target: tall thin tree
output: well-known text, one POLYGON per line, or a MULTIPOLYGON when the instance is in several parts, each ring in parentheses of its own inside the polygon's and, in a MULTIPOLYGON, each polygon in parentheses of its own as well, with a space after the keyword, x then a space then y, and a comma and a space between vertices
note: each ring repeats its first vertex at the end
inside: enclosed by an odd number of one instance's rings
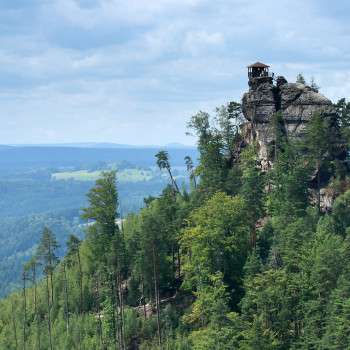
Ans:
POLYGON ((59 261, 56 252, 58 245, 57 241, 54 235, 46 226, 43 231, 39 245, 37 251, 37 256, 43 265, 43 271, 46 278, 47 309, 47 313, 48 327, 50 350, 53 350, 52 337, 51 311, 52 306, 54 302, 53 289, 53 273, 55 268, 59 261))
POLYGON ((14 333, 15 347, 16 350, 18 349, 18 345, 17 328, 15 314, 15 310, 13 301, 11 301, 11 311, 12 324, 14 333))
POLYGON ((64 261, 63 260, 62 265, 63 282, 64 292, 64 310, 66 323, 66 327, 67 337, 69 334, 69 299, 68 282, 67 275, 66 262, 64 261))
POLYGON ((187 170, 189 174, 190 180, 192 182, 195 189, 197 188, 197 181, 193 161, 190 156, 187 156, 184 158, 187 170))
POLYGON ((27 336, 27 304, 26 287, 27 273, 26 268, 25 268, 22 275, 23 285, 23 350, 26 350, 27 336))
POLYGON ((81 315, 84 311, 84 305, 83 284, 83 274, 81 261, 80 250, 81 240, 80 242, 79 238, 74 235, 70 235, 68 240, 67 243, 68 253, 67 251, 67 256, 70 260, 74 260, 75 257, 76 259, 78 264, 79 278, 79 312, 81 315))
POLYGON ((161 170, 165 169, 168 173, 173 187, 175 192, 178 193, 180 193, 179 188, 175 179, 172 173, 171 167, 170 165, 168 152, 164 150, 160 150, 155 156, 157 160, 157 164, 160 170, 161 170))
POLYGON ((37 267, 38 263, 37 259, 34 255, 28 262, 25 266, 25 270, 27 271, 27 278, 30 282, 33 287, 33 293, 34 315, 36 326, 36 346, 38 350, 41 350, 41 344, 40 323, 40 316, 38 312, 38 304, 37 283, 37 267))

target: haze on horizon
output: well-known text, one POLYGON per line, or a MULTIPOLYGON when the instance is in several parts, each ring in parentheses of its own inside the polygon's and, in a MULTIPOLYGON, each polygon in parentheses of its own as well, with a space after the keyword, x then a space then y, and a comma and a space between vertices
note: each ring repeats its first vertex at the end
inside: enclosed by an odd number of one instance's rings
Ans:
POLYGON ((213 111, 216 106, 231 100, 239 100, 247 86, 246 65, 259 60, 271 65, 271 70, 292 80, 301 72, 309 80, 314 77, 322 93, 334 100, 350 95, 350 46, 349 2, 343 1, 332 2, 331 9, 327 0, 264 1, 236 0, 229 1, 189 0, 130 0, 126 3, 118 0, 0 0, 0 144, 24 144, 87 142, 108 142, 136 145, 178 143, 193 144, 195 140, 185 135, 187 120, 199 110, 213 111))

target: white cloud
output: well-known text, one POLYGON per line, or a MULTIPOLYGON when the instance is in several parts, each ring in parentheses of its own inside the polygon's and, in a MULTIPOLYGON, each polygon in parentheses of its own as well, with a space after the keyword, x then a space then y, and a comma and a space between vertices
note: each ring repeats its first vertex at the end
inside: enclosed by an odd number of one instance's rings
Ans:
MULTIPOLYGON (((172 13, 173 15, 186 9, 195 7, 200 4, 200 0, 158 0, 154 1, 140 0, 128 0, 127 3, 123 0, 96 0, 93 5, 88 7, 82 6, 83 2, 75 0, 58 0, 54 2, 54 10, 65 19, 73 24, 86 28, 93 28, 99 25, 104 25, 111 22, 117 24, 144 24, 156 21, 161 15, 172 13)), ((49 4, 49 9, 53 6, 49 4)))
POLYGON ((203 30, 197 31, 190 31, 186 33, 184 44, 184 49, 189 52, 194 53, 204 52, 213 47, 217 48, 224 43, 224 36, 222 33, 218 32, 209 33, 203 30))
POLYGON ((3 13, 0 31, 0 119, 11 117, 11 121, 4 122, 0 131, 1 142, 53 141, 109 141, 134 143, 185 142, 185 121, 199 109, 213 110, 214 106, 231 99, 239 99, 246 86, 246 65, 258 59, 271 64, 272 70, 293 80, 300 71, 309 79, 313 75, 324 93, 334 99, 350 95, 349 68, 350 48, 345 44, 349 42, 350 23, 318 6, 318 0, 305 1, 299 0, 263 1, 251 0, 128 0, 54 0, 34 2, 32 6, 12 10, 10 17, 3 13))

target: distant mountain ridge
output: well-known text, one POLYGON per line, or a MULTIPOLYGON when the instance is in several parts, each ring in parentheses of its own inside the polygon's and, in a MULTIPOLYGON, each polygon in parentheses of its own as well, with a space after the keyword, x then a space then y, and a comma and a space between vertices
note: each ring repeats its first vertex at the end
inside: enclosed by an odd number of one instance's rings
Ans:
POLYGON ((110 149, 114 148, 119 149, 162 149, 162 148, 169 149, 179 149, 177 148, 186 149, 193 149, 196 147, 193 145, 186 145, 179 143, 171 143, 164 145, 134 145, 128 144, 108 143, 88 142, 78 143, 64 143, 42 144, 18 144, 0 145, 0 148, 25 147, 46 147, 44 148, 53 147, 57 147, 80 148, 90 148, 103 149, 105 148, 110 149))
POLYGON ((132 147, 98 147, 56 146, 31 146, 7 146, 0 147, 0 170, 13 169, 49 168, 68 167, 82 167, 86 169, 101 162, 118 164, 125 161, 138 166, 145 167, 156 166, 155 154, 161 149, 166 149, 169 153, 171 164, 174 166, 185 166, 184 157, 189 155, 195 162, 198 157, 198 151, 193 147, 132 147))

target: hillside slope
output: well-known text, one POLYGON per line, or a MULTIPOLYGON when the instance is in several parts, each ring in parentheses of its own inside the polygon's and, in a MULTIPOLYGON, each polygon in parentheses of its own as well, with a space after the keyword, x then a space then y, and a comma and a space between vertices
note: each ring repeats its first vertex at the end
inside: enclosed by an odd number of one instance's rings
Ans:
POLYGON ((291 139, 283 126, 283 114, 273 119, 271 135, 274 142, 270 155, 273 166, 266 170, 262 164, 257 139, 248 144, 236 122, 242 120, 240 105, 232 103, 218 108, 215 118, 204 112, 196 113, 189 125, 198 137, 199 163, 195 168, 191 159, 186 159, 191 191, 179 189, 167 153, 157 153, 157 165, 169 178, 169 184, 158 197, 147 198, 145 207, 118 224, 118 196, 115 171, 105 173, 88 192, 88 201, 82 217, 88 222, 85 240, 70 236, 67 243, 68 253, 59 261, 57 257, 57 243, 54 232, 45 229, 33 258, 24 268, 23 289, 0 301, 0 348, 7 349, 149 349, 197 350, 236 349, 244 350, 331 349, 346 349, 350 347, 349 303, 350 289, 348 278, 350 270, 350 175, 348 169, 350 142, 350 104, 343 100, 334 107, 334 119, 326 118, 316 111, 310 118, 301 137, 291 139), (320 189, 328 190, 335 199, 328 211, 322 209, 320 189), (346 150, 346 158, 341 160, 335 157, 339 147, 346 150), (339 131, 340 139, 334 144, 333 127, 339 131), (43 278, 38 281, 38 273, 43 273, 43 278))

